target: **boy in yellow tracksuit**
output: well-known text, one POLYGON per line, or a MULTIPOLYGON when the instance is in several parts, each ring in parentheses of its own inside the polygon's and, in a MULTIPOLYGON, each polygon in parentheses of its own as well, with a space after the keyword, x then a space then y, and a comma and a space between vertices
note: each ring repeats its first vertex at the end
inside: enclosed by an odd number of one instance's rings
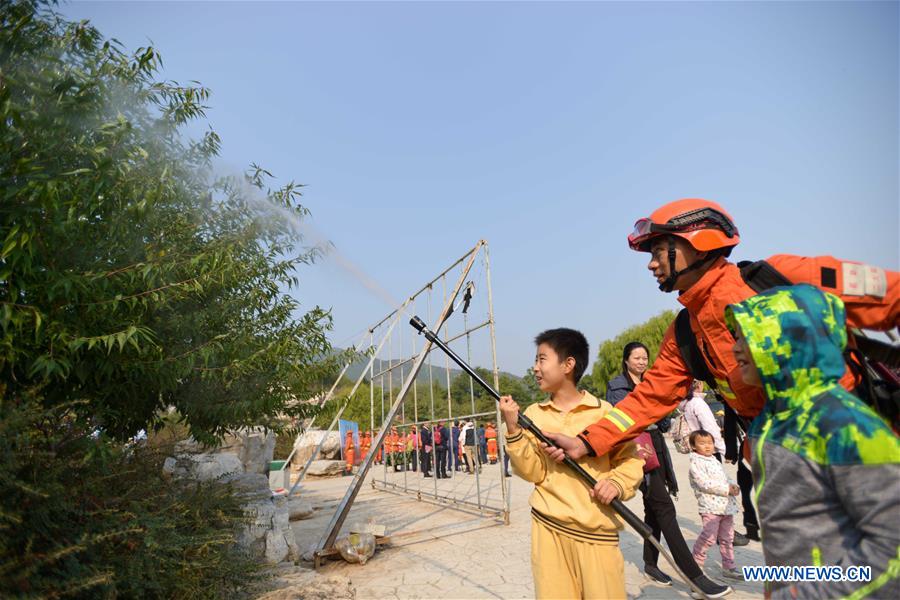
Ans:
MULTIPOLYGON (((536 485, 529 502, 532 507, 532 568, 537 598, 625 598, 624 561, 618 545, 618 531, 624 527, 615 512, 607 506, 615 497, 625 501, 633 496, 643 474, 643 461, 636 456, 634 444, 630 442, 615 447, 608 455, 582 458, 578 461, 600 484, 591 494, 598 503, 593 502, 585 492, 585 484, 565 465, 549 460, 532 434, 521 429, 517 423, 519 407, 510 396, 504 396, 499 403, 506 428, 506 449, 517 475, 536 485)), ((527 407, 525 413, 541 430, 576 435, 610 411, 611 405, 576 387, 587 365, 589 353, 588 342, 580 332, 563 328, 545 331, 535 338, 537 350, 534 368, 535 379, 541 390, 550 394, 549 400, 527 407)))

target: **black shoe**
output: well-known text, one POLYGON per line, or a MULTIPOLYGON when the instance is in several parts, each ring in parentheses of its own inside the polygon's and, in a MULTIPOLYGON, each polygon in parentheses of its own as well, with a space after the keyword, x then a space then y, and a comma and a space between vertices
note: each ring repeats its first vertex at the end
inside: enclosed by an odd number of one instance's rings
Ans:
POLYGON ((505 475, 505 477, 511 477, 511 474, 508 472, 506 472, 505 475))
POLYGON ((751 526, 746 526, 747 533, 744 536, 746 539, 756 541, 758 542, 761 541, 759 534, 759 528, 751 526))
POLYGON ((735 531, 733 542, 733 546, 737 547, 740 546, 745 546, 749 544, 749 540, 748 537, 735 531))
POLYGON ((662 571, 655 565, 645 565, 644 572, 647 577, 656 583, 666 586, 672 585, 672 578, 662 571))
MULTIPOLYGON (((723 597, 733 592, 733 589, 729 586, 721 585, 713 581, 703 574, 691 580, 692 583, 700 589, 706 597, 710 599, 723 597)), ((692 590, 691 593, 692 598, 700 598, 700 595, 692 590)))
POLYGON ((433 476, 431 475, 432 474, 426 473, 422 475, 426 478, 430 478, 433 476))

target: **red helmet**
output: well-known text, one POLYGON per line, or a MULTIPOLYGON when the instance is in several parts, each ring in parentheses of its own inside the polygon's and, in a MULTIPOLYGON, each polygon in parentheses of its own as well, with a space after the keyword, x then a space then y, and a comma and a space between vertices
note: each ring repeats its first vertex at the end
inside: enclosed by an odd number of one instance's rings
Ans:
POLYGON ((652 213, 650 217, 640 219, 636 222, 633 233, 627 238, 631 248, 638 251, 649 252, 650 243, 653 238, 664 235, 673 235, 686 239, 697 251, 708 251, 732 247, 740 242, 739 232, 730 215, 717 203, 701 199, 692 198, 673 201, 664 205, 652 213))

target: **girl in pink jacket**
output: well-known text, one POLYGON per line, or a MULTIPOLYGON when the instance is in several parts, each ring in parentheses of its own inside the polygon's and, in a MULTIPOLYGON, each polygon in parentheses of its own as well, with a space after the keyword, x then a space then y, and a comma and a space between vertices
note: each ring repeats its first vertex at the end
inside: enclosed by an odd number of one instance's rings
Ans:
POLYGON ((734 534, 734 516, 738 511, 736 496, 740 494, 740 488, 726 476, 723 466, 715 457, 714 437, 708 432, 701 429, 691 433, 689 440, 692 449, 689 476, 691 486, 696 496, 703 525, 703 530, 694 545, 692 553, 697 564, 702 567, 705 561, 708 549, 718 540, 722 561, 722 576, 735 579, 743 579, 739 571, 735 568, 733 544, 734 534))

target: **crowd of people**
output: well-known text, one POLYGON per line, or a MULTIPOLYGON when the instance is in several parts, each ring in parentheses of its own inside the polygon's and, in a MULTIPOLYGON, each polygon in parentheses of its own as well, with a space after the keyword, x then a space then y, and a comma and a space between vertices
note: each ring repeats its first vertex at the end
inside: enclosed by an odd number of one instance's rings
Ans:
MULTIPOLYGON (((500 460, 497 428, 494 422, 478 423, 472 418, 452 421, 439 421, 419 425, 393 426, 374 457, 374 464, 384 464, 397 472, 402 471, 421 473, 423 477, 450 478, 453 472, 470 474, 481 473, 482 465, 495 464, 500 460)), ((359 435, 359 461, 365 460, 371 450, 373 436, 370 430, 359 435)), ((347 451, 354 445, 350 437, 346 443, 345 456, 352 457, 347 462, 347 472, 351 470, 357 459, 354 450, 347 451)), ((509 458, 504 456, 504 473, 509 478, 509 458)))
MULTIPOLYGON (((637 223, 628 241, 633 250, 650 253, 649 268, 663 292, 676 291, 684 309, 667 331, 651 368, 649 349, 637 341, 623 348, 622 374, 610 381, 604 401, 577 387, 589 356, 587 340, 578 331, 563 328, 545 331, 536 338, 535 378, 549 400, 528 406, 524 412, 554 444, 548 446, 518 426, 519 407, 509 395, 500 399, 507 447, 515 472, 535 485, 532 495, 532 569, 538 598, 625 598, 623 559, 617 542, 622 521, 609 504, 643 493, 644 519, 656 540, 664 537, 673 558, 697 597, 720 598, 734 591, 704 573, 709 548, 718 544, 723 579, 744 579, 735 561, 734 546, 760 540, 767 567, 799 567, 766 580, 766 598, 900 598, 900 453, 897 368, 887 353, 868 359, 852 332, 859 329, 893 331, 900 325, 900 273, 831 257, 772 256, 767 261, 737 265, 727 259, 741 238, 731 217, 717 203, 690 198, 669 203, 637 223), (679 490, 663 433, 671 426, 670 415, 680 406, 675 447, 690 454, 690 486, 697 499, 703 528, 690 549, 678 524, 673 498, 679 490), (702 397, 707 386, 725 405, 722 429, 702 397), (598 482, 589 492, 563 460, 575 460, 598 482), (840 568, 842 575, 812 581, 801 568, 840 568), (743 507, 744 534, 733 531, 739 496, 743 507), (867 579, 846 575, 853 567, 869 568, 867 579), (736 464, 737 479, 728 478, 725 462, 736 464), (637 436, 649 439, 638 451, 637 436)), ((658 566, 656 544, 645 543, 644 572, 651 580, 669 586, 673 579, 658 566)))

